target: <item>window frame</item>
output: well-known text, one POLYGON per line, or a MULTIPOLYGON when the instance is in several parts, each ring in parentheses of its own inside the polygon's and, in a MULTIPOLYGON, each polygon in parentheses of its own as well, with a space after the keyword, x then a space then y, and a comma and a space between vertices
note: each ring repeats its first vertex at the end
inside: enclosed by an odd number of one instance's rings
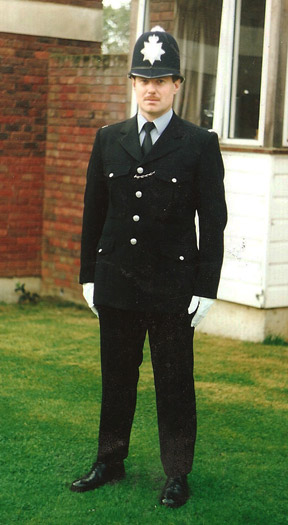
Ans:
POLYGON ((236 77, 235 73, 236 67, 233 71, 233 55, 235 55, 234 45, 235 37, 237 42, 237 26, 239 31, 240 25, 235 23, 235 18, 238 13, 238 22, 241 9, 241 0, 223 0, 220 33, 218 58, 214 112, 213 128, 218 134, 223 144, 247 146, 264 146, 264 141, 265 123, 267 100, 268 78, 268 70, 269 50, 271 42, 271 30, 272 0, 266 0, 264 30, 261 80, 258 139, 232 138, 228 137, 231 124, 232 105, 233 73, 234 70, 234 81, 236 77))
MULTIPOLYGON (((135 42, 144 31, 148 31, 149 17, 149 0, 138 0, 137 19, 136 28, 136 32, 134 36, 134 40, 135 42)), ((133 88, 131 93, 130 110, 130 117, 134 116, 137 111, 138 106, 137 105, 136 95, 133 88)), ((131 64, 132 58, 132 51, 129 58, 131 64)))
POLYGON ((283 123, 282 142, 282 146, 284 147, 288 147, 288 44, 287 46, 287 50, 286 69, 285 92, 284 105, 284 116, 283 123))

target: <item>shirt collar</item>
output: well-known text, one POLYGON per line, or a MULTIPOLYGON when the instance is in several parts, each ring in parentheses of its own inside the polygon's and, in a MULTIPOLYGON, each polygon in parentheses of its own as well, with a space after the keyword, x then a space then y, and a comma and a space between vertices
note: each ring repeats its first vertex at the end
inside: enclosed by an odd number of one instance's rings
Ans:
MULTIPOLYGON (((170 110, 153 121, 159 135, 161 135, 169 123, 173 115, 173 111, 171 108, 170 110)), ((147 121, 148 120, 140 114, 142 113, 137 113, 138 131, 139 135, 144 125, 147 121)))

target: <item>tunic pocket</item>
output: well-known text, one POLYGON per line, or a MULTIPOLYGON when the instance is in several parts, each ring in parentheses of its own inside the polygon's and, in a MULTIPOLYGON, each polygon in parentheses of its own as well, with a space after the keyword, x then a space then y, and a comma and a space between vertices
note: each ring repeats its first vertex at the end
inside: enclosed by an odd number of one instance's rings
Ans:
POLYGON ((177 262, 182 265, 186 263, 196 262, 198 258, 198 251, 197 247, 190 244, 181 244, 161 243, 159 247, 160 255, 164 258, 172 262, 172 261, 177 262))
POLYGON ((107 184, 109 195, 109 213, 111 216, 120 218, 125 216, 127 212, 128 203, 127 190, 130 178, 129 170, 126 166, 122 167, 117 165, 108 165, 106 169, 104 174, 107 184))
POLYGON ((110 253, 114 250, 114 243, 115 245, 114 239, 110 238, 101 238, 97 247, 97 256, 104 256, 110 253))
POLYGON ((155 171, 155 177, 159 185, 161 185, 164 199, 166 194, 166 203, 175 210, 175 206, 179 209, 190 206, 193 201, 193 172, 186 170, 167 170, 161 169, 155 171))

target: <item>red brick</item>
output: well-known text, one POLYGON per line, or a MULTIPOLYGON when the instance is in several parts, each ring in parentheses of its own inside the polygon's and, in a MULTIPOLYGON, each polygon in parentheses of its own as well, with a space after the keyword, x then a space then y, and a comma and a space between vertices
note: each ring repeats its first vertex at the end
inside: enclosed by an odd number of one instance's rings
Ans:
POLYGON ((2 276, 42 275, 44 291, 58 293, 61 286, 75 297, 79 296, 78 276, 81 227, 86 169, 97 129, 103 125, 126 117, 126 77, 127 65, 125 57, 101 57, 95 54, 98 44, 27 36, 5 35, 0 41, 5 61, 1 64, 6 68, 0 85, 2 114, 3 151, 0 173, 9 183, 9 187, 0 183, 1 257, 0 270, 2 276), (59 54, 51 57, 52 52, 59 54), (46 158, 38 156, 46 154, 46 158))

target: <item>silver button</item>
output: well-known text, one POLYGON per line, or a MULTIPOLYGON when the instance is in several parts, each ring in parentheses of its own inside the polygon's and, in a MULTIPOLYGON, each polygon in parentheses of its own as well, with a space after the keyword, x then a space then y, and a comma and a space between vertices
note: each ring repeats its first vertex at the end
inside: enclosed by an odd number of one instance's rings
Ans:
POLYGON ((134 215, 133 217, 133 221, 136 222, 138 222, 140 219, 139 215, 134 215))
POLYGON ((111 172, 109 175, 109 178, 112 178, 114 175, 115 174, 111 172))
POLYGON ((172 178, 172 182, 175 183, 177 182, 177 179, 176 178, 172 178))
POLYGON ((138 167, 137 170, 138 175, 139 174, 143 174, 144 170, 143 167, 138 167))
POLYGON ((180 255, 182 256, 179 256, 179 259, 182 261, 185 259, 184 256, 180 255))
POLYGON ((142 196, 142 192, 141 191, 137 191, 135 194, 137 198, 141 198, 142 196))
POLYGON ((130 244, 132 245, 136 245, 137 243, 137 239, 133 238, 130 239, 130 244))
POLYGON ((98 251, 98 253, 101 253, 103 250, 101 247, 98 251))

